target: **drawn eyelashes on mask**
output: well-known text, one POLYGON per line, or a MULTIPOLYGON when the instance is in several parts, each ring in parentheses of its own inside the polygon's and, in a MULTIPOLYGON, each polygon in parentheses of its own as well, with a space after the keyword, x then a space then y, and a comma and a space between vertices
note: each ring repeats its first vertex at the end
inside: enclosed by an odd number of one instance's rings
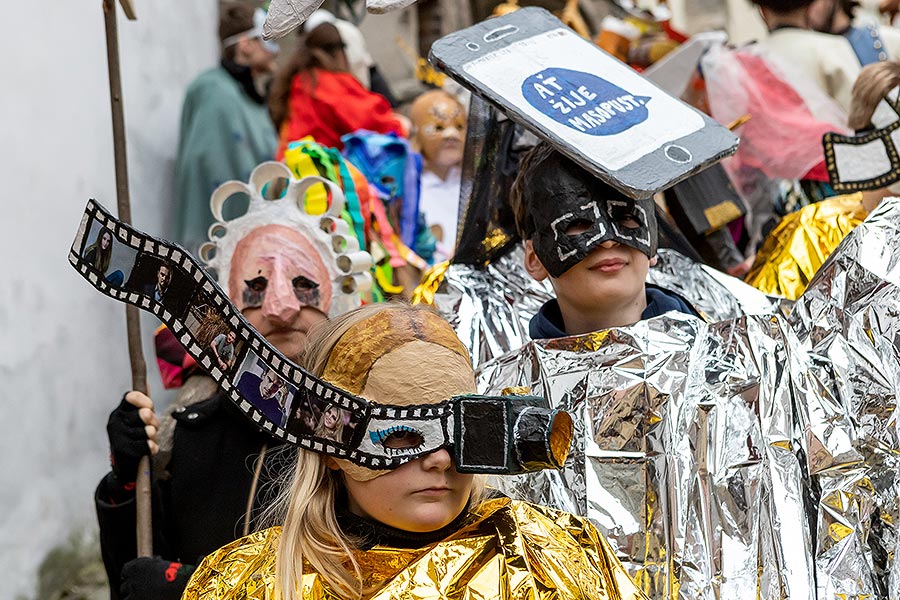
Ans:
POLYGON ((369 432, 370 440, 375 444, 380 444, 389 456, 395 456, 415 452, 424 446, 425 440, 423 435, 420 431, 403 424, 369 432))
MULTIPOLYGON (((302 275, 299 275, 292 279, 292 284, 296 298, 302 305, 309 306, 317 306, 319 299, 319 285, 310 279, 302 275)), ((256 308, 262 305, 268 283, 268 278, 259 276, 253 279, 244 281, 246 287, 243 293, 244 308, 256 308)))

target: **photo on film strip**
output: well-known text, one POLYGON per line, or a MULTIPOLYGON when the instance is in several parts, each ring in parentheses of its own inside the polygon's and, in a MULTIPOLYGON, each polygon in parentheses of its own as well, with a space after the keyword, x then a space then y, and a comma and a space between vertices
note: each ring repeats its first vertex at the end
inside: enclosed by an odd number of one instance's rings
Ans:
POLYGON ((242 364, 241 357, 242 351, 245 346, 243 339, 238 334, 238 328, 228 323, 214 304, 209 294, 201 290, 196 292, 188 305, 184 320, 184 325, 202 351, 208 358, 208 362, 201 360, 201 364, 208 370, 212 368, 217 368, 224 373, 231 373, 238 365, 242 364))
POLYGON ((249 402, 271 422, 281 428, 285 428, 293 399, 296 394, 297 388, 272 366, 263 361, 252 349, 246 355, 233 380, 234 387, 244 399, 249 402))
POLYGON ((91 218, 80 256, 86 265, 102 278, 102 282, 114 288, 122 289, 126 280, 130 277, 137 257, 137 250, 118 239, 114 236, 113 231, 95 218, 91 218))
POLYGON ((359 413, 344 408, 302 390, 296 396, 287 425, 288 432, 298 436, 307 437, 311 436, 322 439, 330 440, 338 444, 348 445, 353 439, 360 422, 359 413))
POLYGON ((126 289, 139 293, 162 306, 181 321, 194 291, 197 287, 197 282, 181 270, 176 268, 172 261, 142 249, 139 253, 133 270, 125 285, 126 289))

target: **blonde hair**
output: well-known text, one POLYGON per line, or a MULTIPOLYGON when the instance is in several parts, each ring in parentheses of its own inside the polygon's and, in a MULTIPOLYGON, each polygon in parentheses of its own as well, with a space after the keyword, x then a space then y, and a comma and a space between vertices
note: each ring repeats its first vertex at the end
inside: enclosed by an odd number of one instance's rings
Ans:
MULTIPOLYGON (((276 598, 283 600, 301 600, 304 562, 340 597, 355 600, 359 600, 364 594, 363 574, 353 552, 354 540, 341 530, 335 511, 335 502, 343 486, 341 472, 328 468, 326 456, 300 449, 294 470, 286 474, 279 496, 266 514, 266 521, 282 524, 282 533, 279 540, 276 557, 276 598)), ((426 307, 415 307, 399 302, 366 305, 312 328, 301 363, 312 374, 321 377, 333 348, 350 328, 382 311, 411 311, 432 310, 426 307)), ((484 497, 484 478, 475 477, 469 507, 479 506, 484 497)))
POLYGON ((864 129, 868 127, 878 104, 890 90, 900 84, 900 61, 892 60, 869 64, 861 70, 852 88, 852 98, 848 120, 849 127, 855 130, 864 129))

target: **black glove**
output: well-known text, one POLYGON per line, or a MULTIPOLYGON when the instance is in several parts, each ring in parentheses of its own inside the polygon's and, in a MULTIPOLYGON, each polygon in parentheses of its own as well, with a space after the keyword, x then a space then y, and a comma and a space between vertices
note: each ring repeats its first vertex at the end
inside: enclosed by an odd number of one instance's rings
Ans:
POLYGON ((131 404, 123 398, 120 404, 110 415, 107 426, 108 437, 110 445, 112 470, 116 480, 123 486, 127 487, 135 481, 139 462, 142 457, 150 454, 150 450, 144 422, 140 418, 138 407, 131 404))
POLYGON ((196 567, 155 557, 142 557, 126 562, 121 571, 120 600, 179 600, 190 578, 196 567))

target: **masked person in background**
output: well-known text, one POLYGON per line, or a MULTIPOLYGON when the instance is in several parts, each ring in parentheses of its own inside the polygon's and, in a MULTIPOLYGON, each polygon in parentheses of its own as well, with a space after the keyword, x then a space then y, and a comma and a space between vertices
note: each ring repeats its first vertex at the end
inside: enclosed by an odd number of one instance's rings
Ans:
POLYGON ((315 141, 324 146, 343 149, 341 137, 361 129, 382 133, 394 133, 405 136, 408 130, 403 118, 393 112, 389 103, 384 97, 367 89, 351 73, 344 42, 337 27, 330 22, 322 22, 310 30, 304 29, 296 53, 276 75, 269 102, 271 118, 279 132, 278 158, 282 157, 289 142, 312 136, 315 141))
POLYGON ((207 239, 207 231, 212 222, 208 209, 208 198, 220 184, 233 179, 245 180, 258 163, 273 158, 277 142, 277 136, 268 115, 266 102, 268 79, 274 69, 279 46, 261 39, 265 12, 244 4, 226 4, 221 7, 219 29, 222 51, 220 66, 204 72, 191 83, 186 93, 182 111, 178 151, 175 168, 175 196, 176 206, 174 239, 193 252, 207 239))
MULTIPOLYGON (((285 463, 272 448, 280 444, 247 419, 210 377, 196 374, 188 378, 183 391, 161 420, 157 418, 151 398, 136 391, 129 392, 110 416, 108 426, 112 468, 96 489, 95 500, 100 528, 101 548, 113 598, 166 600, 179 598, 195 565, 206 554, 248 532, 263 506, 271 478, 277 477, 285 463), (135 558, 135 479, 140 458, 153 453, 154 558, 135 558)), ((321 217, 306 213, 303 196, 290 193, 279 200, 263 200, 263 169, 277 169, 274 178, 292 176, 286 166, 267 162, 250 176, 256 187, 232 181, 218 189, 210 200, 218 234, 200 250, 210 266, 217 271, 220 284, 249 322, 287 357, 294 359, 304 350, 310 327, 360 304, 359 293, 347 286, 347 276, 357 282, 368 277, 368 271, 348 273, 338 268, 333 235, 321 230, 321 217), (232 220, 223 220, 222 204, 237 191, 252 197, 247 213, 232 220)), ((223 372, 236 382, 246 372, 240 361, 230 361, 223 372)), ((231 335, 224 321, 203 346, 213 362, 216 358, 209 347, 217 335, 231 335)), ((339 215, 344 199, 335 185, 330 209, 339 215)), ((256 362, 248 349, 244 363, 256 362)), ((237 344, 233 355, 241 357, 244 350, 237 344)))
POLYGON ((413 102, 410 113, 417 149, 422 155, 424 163, 421 177, 420 208, 438 243, 438 250, 444 260, 452 256, 456 240, 461 179, 461 166, 464 150, 466 126, 466 111, 460 102, 452 95, 442 90, 431 90, 421 95, 413 102))
POLYGON ((304 27, 306 31, 313 31, 320 23, 331 23, 336 27, 344 44, 344 49, 347 60, 349 71, 366 89, 385 97, 393 109, 399 105, 387 83, 367 48, 365 37, 358 27, 349 21, 337 18, 329 10, 319 9, 312 14, 305 22, 304 27))
MULTIPOLYGON (((287 479, 276 509, 278 525, 227 545, 200 564, 185 592, 185 600, 240 598, 311 600, 331 598, 382 600, 398 598, 525 598, 540 590, 542 597, 564 600, 644 600, 604 538, 586 519, 487 493, 481 476, 459 472, 448 448, 442 445, 391 470, 378 470, 300 449, 293 476, 287 479)), ((469 355, 447 322, 428 310, 399 304, 369 305, 340 317, 314 332, 303 361, 309 372, 372 403, 420 407, 476 391, 469 355)), ((415 430, 416 421, 391 425, 368 433, 387 456, 411 455, 426 445, 427 432, 415 430)))

